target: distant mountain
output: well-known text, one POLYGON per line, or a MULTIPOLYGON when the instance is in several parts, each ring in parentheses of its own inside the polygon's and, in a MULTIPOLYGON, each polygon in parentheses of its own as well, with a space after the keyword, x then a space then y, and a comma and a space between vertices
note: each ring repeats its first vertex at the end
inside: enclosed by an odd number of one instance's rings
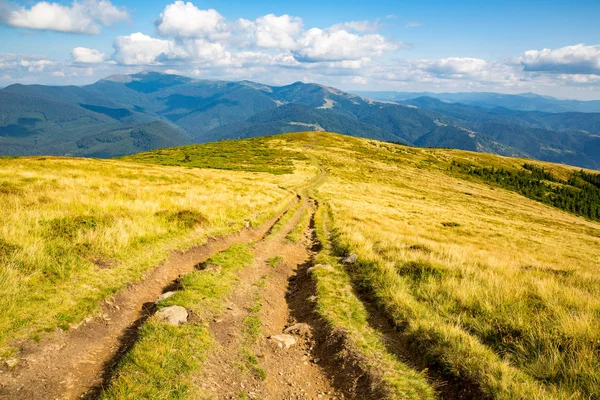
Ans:
MULTIPOLYGON (((163 147, 174 146, 189 143, 189 139, 177 126, 152 118, 142 118, 136 122, 125 122, 129 119, 135 119, 132 112, 128 117, 122 114, 128 110, 70 103, 62 100, 51 100, 50 96, 38 97, 19 93, 14 87, 0 91, 0 155, 63 155, 101 157, 113 157, 163 147), (119 112, 122 118, 117 118, 106 115, 119 112), (147 119, 152 122, 142 122, 147 119)), ((65 97, 56 96, 61 99, 65 97)))
POLYGON ((575 112, 600 112, 600 100, 589 101, 569 100, 561 100, 548 96, 542 96, 532 93, 526 93, 517 95, 483 92, 443 93, 419 92, 367 91, 357 91, 355 93, 361 96, 378 100, 397 102, 401 102, 421 97, 429 97, 441 100, 446 102, 459 103, 487 108, 502 107, 515 110, 530 111, 541 111, 554 113, 575 112))
MULTIPOLYGON (((389 93, 384 100, 393 95, 395 102, 374 100, 321 85, 297 82, 286 86, 276 87, 248 81, 234 82, 192 79, 187 77, 149 72, 131 75, 114 75, 84 87, 68 86, 12 85, 0 91, 0 155, 59 154, 100 157, 108 157, 133 153, 154 148, 297 131, 322 130, 424 147, 448 147, 513 156, 530 157, 600 169, 600 113, 524 111, 506 106, 515 103, 516 99, 509 97, 496 103, 466 104, 452 100, 421 96, 398 99, 398 93, 389 93)), ((531 95, 518 97, 523 101, 537 102, 548 101, 556 105, 563 101, 531 95)), ((462 94, 464 98, 475 95, 482 103, 485 94, 462 94)))

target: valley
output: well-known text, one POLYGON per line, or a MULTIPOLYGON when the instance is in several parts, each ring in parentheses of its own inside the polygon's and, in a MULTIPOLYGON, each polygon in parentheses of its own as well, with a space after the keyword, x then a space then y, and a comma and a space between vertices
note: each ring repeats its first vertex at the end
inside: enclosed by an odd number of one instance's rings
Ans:
POLYGON ((468 171, 499 170, 539 180, 550 187, 580 176, 593 186, 598 173, 561 165, 459 150, 420 148, 323 132, 301 132, 156 150, 110 160, 52 157, 0 158, 0 198, 6 206, 0 226, 1 301, 1 349, 0 398, 211 398, 301 398, 478 399, 485 398, 588 399, 600 392, 598 347, 600 282, 597 277, 600 242, 600 223, 501 182, 468 171), (173 325, 161 319, 161 312, 175 305, 187 310, 186 319, 173 325))

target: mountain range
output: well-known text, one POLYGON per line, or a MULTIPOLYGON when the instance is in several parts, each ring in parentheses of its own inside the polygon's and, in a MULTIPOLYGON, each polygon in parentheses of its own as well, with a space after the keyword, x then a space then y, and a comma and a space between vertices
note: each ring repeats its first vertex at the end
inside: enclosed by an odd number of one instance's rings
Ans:
POLYGON ((364 97, 385 101, 398 102, 402 102, 421 97, 430 97, 438 99, 448 103, 459 103, 481 107, 490 109, 498 107, 502 107, 522 111, 541 111, 554 113, 573 112, 600 112, 600 100, 585 101, 577 100, 567 100, 559 99, 549 96, 543 96, 533 93, 511 94, 505 94, 489 92, 467 92, 449 93, 415 92, 375 91, 356 91, 355 93, 364 97))
POLYGON ((157 148, 298 131, 328 131, 423 147, 446 147, 538 159, 600 169, 600 112, 600 103, 559 100, 535 95, 522 96, 472 93, 454 94, 452 99, 428 93, 416 95, 387 92, 352 94, 318 84, 296 82, 286 86, 270 86, 248 81, 232 82, 196 79, 152 72, 129 75, 114 75, 87 86, 52 86, 15 84, 0 90, 0 155, 65 155, 95 157, 113 157, 157 148))

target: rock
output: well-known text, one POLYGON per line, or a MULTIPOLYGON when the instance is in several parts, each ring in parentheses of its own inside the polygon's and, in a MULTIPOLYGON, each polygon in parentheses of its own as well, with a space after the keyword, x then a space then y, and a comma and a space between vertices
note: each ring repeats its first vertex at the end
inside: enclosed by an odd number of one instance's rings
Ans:
POLYGON ((250 228, 250 221, 246 220, 245 223, 245 227, 246 229, 250 228))
POLYGON ((208 264, 210 265, 206 265, 203 269, 205 271, 211 271, 215 273, 219 273, 222 271, 222 267, 218 265, 212 264, 208 264))
POLYGON ((284 348, 285 347, 287 349, 292 346, 296 344, 296 340, 294 336, 286 334, 282 334, 278 335, 274 335, 269 337, 269 339, 273 340, 280 348, 284 348))
POLYGON ((357 261, 358 257, 358 255, 354 253, 351 254, 343 259, 342 262, 344 264, 353 264, 357 261))
POLYGON ((309 333, 311 329, 310 325, 309 325, 305 323, 297 323, 295 324, 290 326, 283 331, 284 334, 295 334, 304 335, 309 333))
POLYGON ((313 273, 315 269, 323 269, 329 271, 334 271, 334 268, 329 264, 316 264, 316 265, 307 269, 307 274, 309 274, 309 275, 313 273))
POLYGON ((155 304, 157 304, 166 299, 174 295, 176 293, 173 291, 169 291, 162 294, 155 300, 155 304))
POLYGON ((158 320, 163 321, 171 325, 176 326, 187 322, 188 316, 188 312, 184 307, 178 306, 171 306, 160 309, 155 315, 158 320))
POLYGON ((10 368, 14 368, 19 364, 19 360, 15 358, 10 358, 5 361, 5 364, 10 368))

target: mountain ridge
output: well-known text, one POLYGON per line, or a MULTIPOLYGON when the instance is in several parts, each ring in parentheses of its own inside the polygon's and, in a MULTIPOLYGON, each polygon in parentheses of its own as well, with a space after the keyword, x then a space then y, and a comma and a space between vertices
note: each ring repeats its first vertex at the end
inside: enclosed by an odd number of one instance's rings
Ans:
MULTIPOLYGON (((310 129, 331 131, 354 136, 426 147, 438 146, 492 153, 509 156, 521 156, 571 164, 596 169, 600 168, 600 113, 551 113, 541 110, 528 111, 512 109, 501 105, 496 106, 460 103, 428 96, 421 96, 396 102, 380 99, 373 99, 316 83, 295 82, 284 86, 271 86, 246 80, 237 82, 198 79, 154 72, 145 72, 131 75, 113 75, 86 86, 11 85, 0 91, 4 100, 0 101, 0 154, 7 155, 41 154, 45 151, 60 154, 109 157, 145 150, 131 145, 123 147, 124 141, 97 141, 103 144, 95 150, 96 143, 84 139, 90 136, 101 137, 116 129, 150 129, 144 132, 153 138, 146 142, 163 146, 176 146, 185 144, 299 131, 310 129), (11 97, 18 98, 23 106, 15 108, 11 97), (73 146, 82 139, 91 147, 73 146), (61 108, 65 115, 52 117, 61 108)), ((543 97, 531 94, 536 100, 543 97)))

